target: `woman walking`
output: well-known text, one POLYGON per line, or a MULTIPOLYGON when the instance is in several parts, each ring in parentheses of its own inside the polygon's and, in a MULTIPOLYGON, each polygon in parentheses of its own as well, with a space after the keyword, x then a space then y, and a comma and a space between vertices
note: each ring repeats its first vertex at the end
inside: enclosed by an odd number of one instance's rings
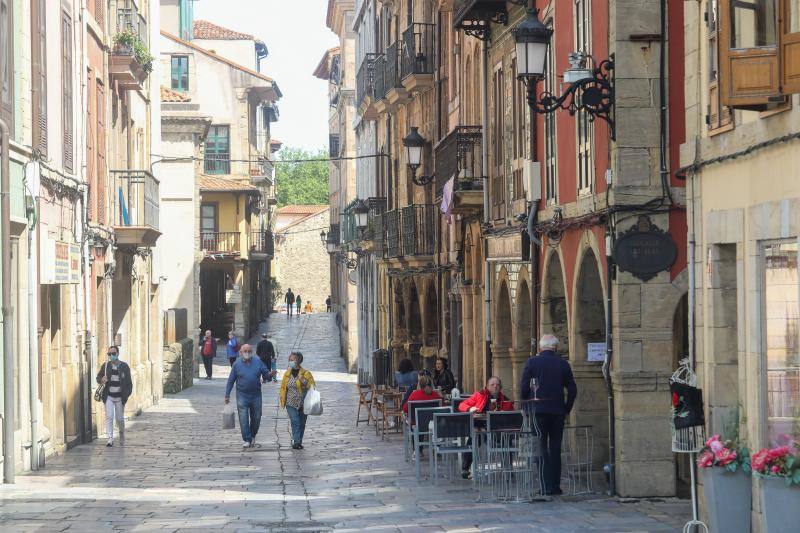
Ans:
POLYGON ((283 375, 280 392, 280 405, 286 409, 291 422, 292 434, 292 448, 296 450, 303 449, 302 442, 308 415, 303 412, 303 402, 306 394, 315 384, 312 374, 301 366, 303 359, 302 352, 292 352, 289 357, 289 368, 283 375))
POLYGON ((233 331, 230 331, 228 335, 228 339, 226 347, 226 353, 231 367, 233 366, 238 356, 240 348, 238 341, 233 331))
POLYGON ((119 443, 124 446, 125 442, 124 419, 124 407, 132 392, 132 381, 130 369, 127 363, 119 360, 119 351, 117 346, 110 346, 107 351, 108 360, 100 369, 96 377, 97 384, 105 384, 102 394, 102 398, 106 411, 106 420, 108 441, 106 447, 112 447, 114 443, 114 420, 116 419, 119 432, 119 443))

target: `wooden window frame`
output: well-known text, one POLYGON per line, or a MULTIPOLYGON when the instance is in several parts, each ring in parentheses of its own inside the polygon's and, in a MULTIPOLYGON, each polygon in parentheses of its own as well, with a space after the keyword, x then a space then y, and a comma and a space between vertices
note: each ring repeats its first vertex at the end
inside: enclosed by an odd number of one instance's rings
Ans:
POLYGON ((5 15, 0 23, 4 25, 6 31, 0 31, 0 51, 5 50, 6 52, 0 60, 0 117, 4 120, 11 131, 14 132, 14 101, 15 97, 14 84, 14 0, 0 0, 0 16, 2 16, 2 10, 5 10, 5 15))
POLYGON ((94 108, 96 121, 95 136, 96 180, 95 178, 97 192, 96 197, 97 221, 102 224, 107 222, 106 182, 107 176, 106 143, 107 122, 106 103, 106 91, 105 87, 100 80, 96 80, 95 85, 95 104, 94 108))
POLYGON ((211 202, 201 202, 200 217, 200 229, 201 233, 208 230, 203 228, 202 222, 204 217, 203 214, 203 207, 209 207, 213 208, 214 214, 214 226, 213 233, 219 233, 219 202, 215 201, 211 202))
POLYGON ((43 156, 47 155, 48 148, 47 107, 47 46, 46 23, 46 0, 31 0, 31 39, 32 45, 31 58, 32 80, 33 146, 34 150, 38 150, 43 156))
POLYGON ((62 50, 62 112, 63 134, 63 147, 64 169, 70 172, 74 172, 74 100, 73 83, 74 67, 72 18, 65 7, 61 12, 62 50))
POLYGON ((506 198, 506 183, 504 169, 504 120, 505 116, 504 103, 503 65, 501 61, 492 69, 492 123, 491 127, 492 157, 492 182, 491 193, 492 199, 493 219, 498 220, 504 218, 506 198))
MULTIPOLYGON (((595 174, 594 167, 594 124, 586 110, 581 110, 575 113, 576 149, 576 182, 578 196, 590 195, 594 189, 595 174)), ((584 52, 587 56, 591 54, 592 35, 591 30, 592 21, 590 0, 574 0, 575 50, 584 52)))
POLYGON ((720 39, 719 0, 707 0, 705 18, 707 33, 708 71, 708 88, 707 92, 708 102, 705 120, 708 132, 711 136, 732 130, 735 126, 733 108, 723 105, 720 90, 720 39))
POLYGON ((170 88, 173 90, 184 93, 189 92, 190 88, 190 77, 189 56, 181 54, 170 55, 170 88), (185 61, 185 76, 182 70, 179 74, 178 83, 179 87, 176 87, 174 82, 176 81, 175 74, 175 60, 181 61, 185 61), (185 77, 185 87, 180 87, 182 80, 185 77))
MULTIPOLYGON (((546 205, 554 205, 558 203, 558 161, 557 138, 557 113, 548 113, 543 116, 544 136, 544 159, 545 181, 545 197, 546 205)), ((557 81, 555 63, 555 39, 551 38, 545 59, 545 72, 544 89, 551 94, 555 94, 557 81)), ((552 19, 545 24, 552 30, 553 26, 552 19)))
MULTIPOLYGON (((231 170, 230 164, 231 154, 231 127, 227 124, 212 124, 209 129, 209 132, 204 143, 204 153, 206 157, 210 154, 221 155, 219 154, 225 153, 217 150, 210 152, 208 148, 209 146, 209 142, 212 138, 211 131, 219 132, 221 127, 227 131, 228 154, 227 162, 228 168, 228 172, 220 172, 209 170, 208 163, 208 159, 204 165, 204 171, 206 174, 221 175, 230 174, 231 170)), ((215 143, 215 148, 216 148, 217 139, 221 137, 214 135, 215 143)), ((215 161, 225 161, 221 159, 215 161)))

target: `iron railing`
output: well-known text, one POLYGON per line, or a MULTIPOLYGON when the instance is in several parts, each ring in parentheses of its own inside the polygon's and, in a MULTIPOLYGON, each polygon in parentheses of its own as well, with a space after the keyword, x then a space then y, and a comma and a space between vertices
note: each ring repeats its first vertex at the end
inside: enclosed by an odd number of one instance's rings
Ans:
POLYGON ((384 83, 386 92, 396 87, 401 86, 401 79, 399 75, 399 54, 400 42, 395 42, 387 47, 386 51, 385 78, 384 83))
POLYGON ((201 250, 211 253, 232 253, 240 251, 240 234, 238 231, 230 232, 215 232, 201 231, 200 236, 200 242, 201 250))
POLYGON ((210 153, 206 152, 204 158, 204 172, 207 174, 230 174, 230 153, 210 153))
POLYGON ((436 206, 431 204, 414 204, 401 208, 402 231, 402 255, 406 256, 423 255, 430 255, 434 254, 435 236, 436 206))
POLYGON ((376 100, 384 98, 387 92, 386 79, 386 56, 383 54, 379 54, 374 61, 374 97, 376 100))
POLYGON ((401 78, 404 79, 410 75, 423 74, 433 74, 435 66, 435 52, 434 39, 436 27, 434 24, 422 23, 412 23, 403 33, 403 41, 401 65, 401 78))
POLYGON ((392 210, 387 212, 382 216, 386 232, 386 244, 385 248, 387 257, 397 257, 402 255, 401 234, 401 214, 399 210, 392 210))
POLYGON ((480 179, 482 174, 481 161, 482 131, 481 126, 457 126, 435 147, 435 184, 437 196, 441 195, 443 187, 449 179, 455 176, 454 190, 459 187, 461 180, 471 180, 480 179))
POLYGON ((370 240, 373 244, 374 251, 380 256, 382 256, 385 248, 385 236, 384 215, 386 208, 386 198, 380 197, 370 197, 367 202, 369 208, 367 220, 367 228, 364 236, 366 240, 370 240))
POLYGON ((256 231, 251 231, 250 240, 250 248, 251 252, 260 253, 270 256, 274 256, 274 240, 272 231, 258 230, 256 231))
POLYGON ((147 226, 157 230, 159 226, 159 181, 149 172, 145 170, 111 170, 110 173, 114 182, 113 215, 114 226, 131 226, 136 227, 147 226))
POLYGON ((375 64, 376 54, 372 53, 367 53, 363 59, 356 76, 357 105, 361 105, 366 97, 374 98, 375 64))

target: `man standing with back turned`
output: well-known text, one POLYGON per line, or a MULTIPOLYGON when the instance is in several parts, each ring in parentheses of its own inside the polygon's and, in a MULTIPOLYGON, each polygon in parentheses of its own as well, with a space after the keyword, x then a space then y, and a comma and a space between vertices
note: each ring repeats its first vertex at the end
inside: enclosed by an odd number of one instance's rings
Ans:
POLYGON ((543 476, 545 495, 562 495, 560 486, 561 468, 561 450, 563 431, 566 416, 571 412, 577 393, 577 387, 569 363, 556 353, 559 341, 553 334, 544 334, 539 343, 540 353, 536 356, 529 358, 525 365, 521 381, 521 400, 537 400, 526 407, 535 410, 535 418, 542 440, 543 462, 543 476), (566 389, 566 401, 564 395, 566 389))

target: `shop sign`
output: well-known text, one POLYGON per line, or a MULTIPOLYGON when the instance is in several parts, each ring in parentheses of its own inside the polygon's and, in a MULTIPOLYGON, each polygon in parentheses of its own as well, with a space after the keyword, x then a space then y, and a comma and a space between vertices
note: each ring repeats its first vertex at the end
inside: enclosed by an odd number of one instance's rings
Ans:
POLYGON ((620 235, 617 240, 613 250, 613 259, 621 271, 629 272, 643 281, 647 281, 662 271, 668 270, 674 263, 677 257, 677 247, 669 234, 653 225, 649 216, 642 215, 635 226, 620 235))
POLYGON ((76 284, 80 282, 80 247, 76 244, 44 238, 41 243, 41 269, 40 280, 41 284, 76 284))
POLYGON ((226 303, 231 304, 239 304, 242 300, 241 285, 233 285, 233 289, 226 290, 226 303))
POLYGON ((587 343, 587 360, 590 362, 604 362, 606 355, 606 343, 601 342, 599 343, 587 343))

